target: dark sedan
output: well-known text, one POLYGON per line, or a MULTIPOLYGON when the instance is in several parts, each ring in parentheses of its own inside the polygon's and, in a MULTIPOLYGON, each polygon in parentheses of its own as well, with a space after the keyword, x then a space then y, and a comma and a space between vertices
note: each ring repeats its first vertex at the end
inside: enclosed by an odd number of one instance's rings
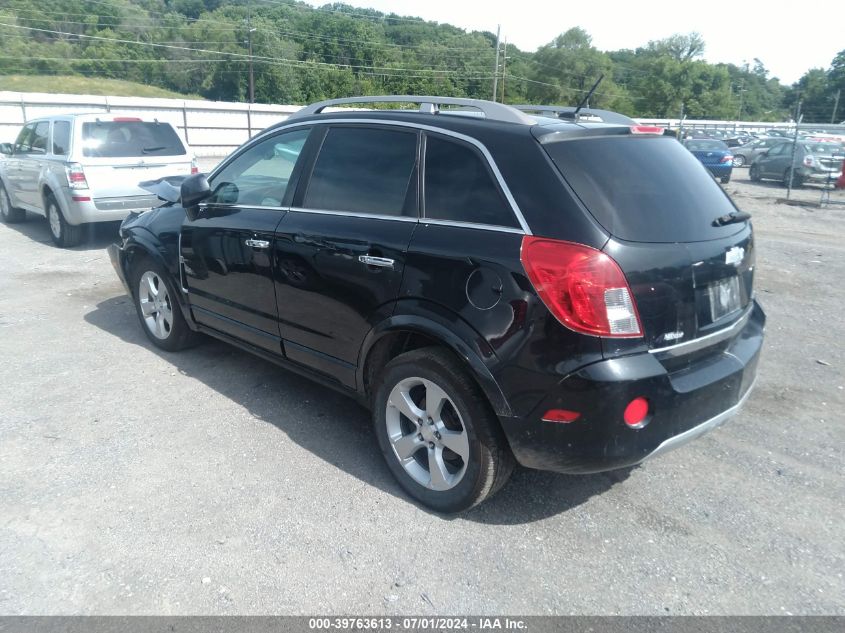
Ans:
POLYGON ((713 139, 691 139, 684 143, 685 147, 710 171, 713 176, 720 179, 722 183, 728 183, 731 178, 733 163, 733 156, 731 150, 724 142, 713 139))

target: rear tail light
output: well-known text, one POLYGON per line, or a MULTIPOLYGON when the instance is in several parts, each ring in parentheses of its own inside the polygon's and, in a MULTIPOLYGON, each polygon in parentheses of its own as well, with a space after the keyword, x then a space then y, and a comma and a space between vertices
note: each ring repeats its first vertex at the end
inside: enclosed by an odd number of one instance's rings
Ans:
POLYGON ((537 294, 552 313, 563 325, 574 331, 595 336, 619 338, 636 338, 642 335, 640 320, 627 280, 616 262, 601 251, 579 244, 530 236, 525 236, 522 241, 521 262, 537 294))
POLYGON ((70 189, 87 189, 88 185, 82 164, 77 163, 71 163, 65 167, 68 183, 70 189))
POLYGON ((196 157, 193 157, 191 161, 191 169, 190 173, 195 174, 199 173, 198 165, 198 161, 196 157))
POLYGON ((579 418, 581 414, 575 411, 560 409, 549 409, 542 417, 542 421, 546 422, 567 423, 573 422, 579 418))
POLYGON ((732 163, 734 158, 732 155, 725 155, 720 161, 720 163, 732 163))

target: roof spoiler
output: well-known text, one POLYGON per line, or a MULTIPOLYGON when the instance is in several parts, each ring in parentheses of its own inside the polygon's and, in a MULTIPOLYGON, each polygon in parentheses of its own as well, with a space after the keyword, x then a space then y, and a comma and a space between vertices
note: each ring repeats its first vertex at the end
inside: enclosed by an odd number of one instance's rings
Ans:
POLYGON ((582 108, 579 110, 574 106, 554 106, 532 105, 527 104, 523 105, 511 106, 526 113, 534 113, 547 116, 553 115, 560 119, 574 121, 587 117, 594 117, 599 119, 604 123, 609 123, 625 125, 637 125, 636 121, 622 114, 612 111, 593 108, 582 108))

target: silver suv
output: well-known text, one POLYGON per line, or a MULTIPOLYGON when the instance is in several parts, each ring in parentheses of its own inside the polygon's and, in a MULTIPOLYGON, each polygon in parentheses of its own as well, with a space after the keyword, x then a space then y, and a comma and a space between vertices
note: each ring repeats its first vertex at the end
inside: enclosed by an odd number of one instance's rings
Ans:
POLYGON ((99 113, 55 116, 30 121, 21 130, 14 144, 0 143, 0 219, 7 223, 24 221, 27 210, 46 217, 54 243, 62 247, 72 246, 83 240, 85 224, 125 219, 130 212, 147 209, 156 204, 157 198, 137 186, 139 182, 167 176, 197 173, 197 163, 191 151, 171 124, 153 119, 99 113))

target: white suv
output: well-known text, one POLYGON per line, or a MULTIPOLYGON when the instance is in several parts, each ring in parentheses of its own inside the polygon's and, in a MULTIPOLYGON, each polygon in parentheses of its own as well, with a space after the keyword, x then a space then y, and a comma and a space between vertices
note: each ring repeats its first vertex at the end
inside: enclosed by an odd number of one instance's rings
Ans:
POLYGON ((139 182, 167 176, 197 173, 196 158, 171 124, 153 119, 98 113, 47 117, 30 121, 23 127, 14 144, 0 143, 0 219, 7 223, 24 221, 27 210, 47 218, 53 240, 58 246, 69 247, 79 243, 84 238, 84 224, 124 219, 130 212, 148 209, 156 203, 156 197, 138 187, 139 182))

